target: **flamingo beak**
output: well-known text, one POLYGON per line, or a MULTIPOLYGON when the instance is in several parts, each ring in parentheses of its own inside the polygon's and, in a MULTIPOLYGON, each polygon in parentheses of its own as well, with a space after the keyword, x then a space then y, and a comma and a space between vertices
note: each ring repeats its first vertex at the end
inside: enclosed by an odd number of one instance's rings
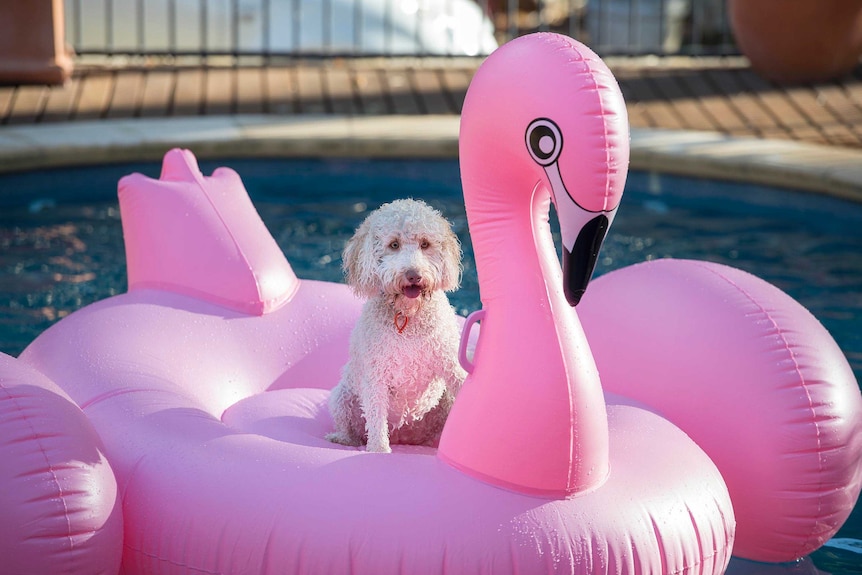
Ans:
POLYGON ((533 121, 527 128, 525 141, 528 150, 534 161, 542 167, 545 173, 560 223, 563 247, 562 269, 563 273, 563 288, 566 299, 571 306, 576 306, 585 292, 596 266, 600 249, 617 209, 593 211, 582 208, 563 181, 558 161, 563 144, 562 132, 552 120, 545 118, 540 118, 533 121))
POLYGON ((576 306, 585 292, 590 281, 598 260, 598 255, 611 223, 616 213, 616 209, 595 212, 584 209, 577 203, 565 185, 560 174, 558 165, 554 163, 544 167, 551 190, 551 194, 559 219, 563 246, 562 255, 563 288, 566 299, 571 306, 576 306))
POLYGON ((585 292, 594 271, 600 249, 610 224, 609 218, 604 214, 600 214, 586 223, 579 232, 571 250, 564 246, 562 264, 564 294, 570 306, 576 306, 585 292))

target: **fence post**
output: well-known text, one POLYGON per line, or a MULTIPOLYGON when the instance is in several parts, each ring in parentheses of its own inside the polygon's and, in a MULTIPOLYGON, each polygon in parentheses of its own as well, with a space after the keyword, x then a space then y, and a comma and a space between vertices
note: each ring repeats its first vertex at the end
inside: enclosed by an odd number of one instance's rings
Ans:
POLYGON ((2 16, 0 14, 0 84, 62 84, 70 75, 73 65, 69 50, 65 44, 64 14, 63 0, 3 0, 2 16))

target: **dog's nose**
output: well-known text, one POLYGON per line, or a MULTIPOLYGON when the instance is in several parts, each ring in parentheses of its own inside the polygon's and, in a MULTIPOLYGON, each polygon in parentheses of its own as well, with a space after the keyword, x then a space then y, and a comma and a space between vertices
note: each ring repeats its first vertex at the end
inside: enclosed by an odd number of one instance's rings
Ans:
POLYGON ((417 284, 421 282, 422 278, 421 274, 417 270, 413 269, 407 270, 405 275, 408 282, 412 284, 417 284))

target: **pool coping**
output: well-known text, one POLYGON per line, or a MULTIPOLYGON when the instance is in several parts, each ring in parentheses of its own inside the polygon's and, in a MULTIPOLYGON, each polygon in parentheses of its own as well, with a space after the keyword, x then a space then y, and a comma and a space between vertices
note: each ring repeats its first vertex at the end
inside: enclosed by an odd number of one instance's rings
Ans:
MULTIPOLYGON (((200 158, 237 157, 322 157, 457 158, 459 115, 393 116, 313 116, 233 115, 172 118, 103 120, 33 125, 11 125, 0 128, 0 173, 53 167, 161 159, 166 150, 175 147, 189 148, 200 158)), ((631 169, 755 183, 822 193, 862 203, 862 150, 783 140, 769 140, 710 132, 639 128, 631 130, 631 169)))

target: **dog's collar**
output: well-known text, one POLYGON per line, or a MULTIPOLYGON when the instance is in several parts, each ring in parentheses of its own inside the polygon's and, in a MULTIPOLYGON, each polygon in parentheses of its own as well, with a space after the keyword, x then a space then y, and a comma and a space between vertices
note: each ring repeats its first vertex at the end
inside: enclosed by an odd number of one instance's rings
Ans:
POLYGON ((409 321, 409 316, 405 315, 400 311, 396 311, 394 317, 394 325, 399 334, 403 333, 406 328, 409 321))

